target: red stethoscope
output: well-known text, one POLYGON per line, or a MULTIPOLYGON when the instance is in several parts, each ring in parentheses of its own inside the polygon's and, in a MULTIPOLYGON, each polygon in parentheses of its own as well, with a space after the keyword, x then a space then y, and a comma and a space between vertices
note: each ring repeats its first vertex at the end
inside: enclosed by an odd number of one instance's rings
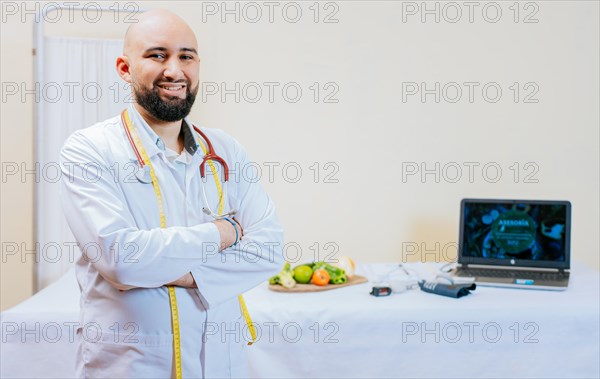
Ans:
MULTIPOLYGON (((205 205, 202 209, 204 213, 216 219, 220 219, 234 216, 237 212, 235 209, 223 214, 218 214, 211 209, 208 201, 205 189, 206 181, 206 174, 205 165, 210 161, 219 163, 223 168, 223 173, 224 181, 222 187, 224 188, 222 196, 227 200, 227 193, 229 182, 229 171, 228 166, 224 159, 215 153, 212 143, 204 133, 192 123, 193 128, 202 138, 206 143, 206 153, 199 167, 201 178, 201 185, 205 205)), ((138 180, 143 183, 152 183, 150 172, 150 167, 146 165, 142 157, 127 125, 127 120, 125 116, 126 109, 121 114, 122 123, 131 146, 136 156, 140 166, 135 175, 138 180)))

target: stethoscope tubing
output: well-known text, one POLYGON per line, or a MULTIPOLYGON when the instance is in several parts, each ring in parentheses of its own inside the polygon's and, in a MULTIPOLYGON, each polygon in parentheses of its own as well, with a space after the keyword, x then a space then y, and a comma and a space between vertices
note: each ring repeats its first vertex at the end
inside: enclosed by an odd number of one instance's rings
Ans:
MULTIPOLYGON (((221 164, 223 168, 223 173, 224 181, 223 185, 224 189, 222 194, 223 198, 227 198, 229 183, 229 172, 227 162, 215 153, 212 143, 204 133, 193 124, 193 129, 203 138, 207 145, 207 152, 200 165, 201 183, 203 197, 205 206, 202 209, 205 214, 209 215, 215 219, 221 219, 234 216, 238 211, 233 210, 221 215, 213 212, 209 205, 205 189, 206 176, 205 165, 210 160, 215 161, 221 164)), ((148 184, 153 182, 150 176, 150 169, 145 163, 132 137, 123 115, 122 116, 122 121, 126 134, 128 140, 135 154, 140 166, 135 175, 138 180, 142 183, 148 184)))

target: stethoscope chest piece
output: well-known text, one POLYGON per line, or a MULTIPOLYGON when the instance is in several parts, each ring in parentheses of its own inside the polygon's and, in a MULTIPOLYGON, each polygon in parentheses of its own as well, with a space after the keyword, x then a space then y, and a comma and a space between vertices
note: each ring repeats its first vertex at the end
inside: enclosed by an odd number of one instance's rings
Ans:
POLYGON ((138 170, 134 173, 139 182, 147 184, 152 183, 152 181, 150 173, 150 167, 146 165, 142 167, 137 169, 138 170))

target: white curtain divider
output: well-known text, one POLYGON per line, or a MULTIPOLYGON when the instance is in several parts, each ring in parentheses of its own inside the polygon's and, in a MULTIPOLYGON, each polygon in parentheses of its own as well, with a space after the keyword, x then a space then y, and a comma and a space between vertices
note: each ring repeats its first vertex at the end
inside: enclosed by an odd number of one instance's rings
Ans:
POLYGON ((60 182, 59 157, 60 150, 67 137, 77 129, 84 128, 119 114, 126 106, 126 102, 129 91, 124 82, 118 75, 115 68, 116 58, 122 54, 122 40, 65 38, 59 37, 45 37, 44 76, 44 82, 39 84, 40 98, 36 105, 43 108, 43 117, 36 126, 37 140, 36 153, 39 175, 36 194, 36 210, 37 290, 42 289, 56 280, 72 267, 77 258, 81 254, 66 222, 59 199, 60 182))

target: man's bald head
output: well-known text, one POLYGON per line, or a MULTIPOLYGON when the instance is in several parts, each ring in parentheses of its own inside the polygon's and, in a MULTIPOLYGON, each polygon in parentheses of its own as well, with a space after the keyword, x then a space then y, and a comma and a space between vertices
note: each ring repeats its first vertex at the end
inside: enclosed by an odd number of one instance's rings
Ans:
POLYGON ((198 44, 193 31, 185 21, 173 13, 163 9, 156 9, 141 14, 137 23, 131 25, 125 35, 123 55, 117 58, 116 64, 118 73, 126 82, 130 83, 136 101, 135 105, 142 114, 145 110, 155 119, 169 122, 179 120, 189 114, 199 87, 199 69, 198 44))
POLYGON ((194 32, 182 18, 170 11, 163 9, 155 9, 144 12, 140 15, 137 22, 129 26, 126 32, 124 40, 124 49, 123 54, 129 56, 137 52, 140 43, 147 40, 160 35, 167 36, 187 42, 197 51, 198 47, 197 41, 194 32))

